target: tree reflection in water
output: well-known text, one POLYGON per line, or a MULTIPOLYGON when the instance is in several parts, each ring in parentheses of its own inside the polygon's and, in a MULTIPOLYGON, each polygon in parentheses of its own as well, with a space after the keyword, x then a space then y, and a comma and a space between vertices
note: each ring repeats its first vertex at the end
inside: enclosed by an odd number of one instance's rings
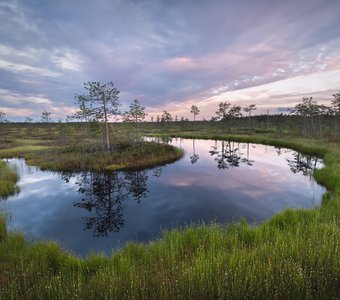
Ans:
POLYGON ((250 145, 249 143, 246 144, 247 152, 247 156, 243 158, 242 157, 242 162, 245 163, 250 166, 253 166, 254 160, 251 160, 250 157, 250 153, 249 149, 250 145))
POLYGON ((215 160, 217 163, 217 167, 220 169, 227 169, 230 167, 238 167, 241 159, 241 153, 238 146, 236 147, 234 142, 226 141, 221 141, 221 151, 219 151, 217 144, 215 142, 215 146, 211 146, 212 150, 208 152, 213 156, 216 156, 215 160))
POLYGON ((195 147, 195 139, 193 139, 193 147, 192 145, 193 151, 192 149, 193 153, 191 157, 190 155, 190 160, 192 164, 194 164, 198 161, 199 157, 199 156, 200 155, 196 154, 195 147))
POLYGON ((153 176, 158 178, 159 177, 161 176, 163 171, 162 167, 156 167, 155 169, 154 167, 152 174, 153 176))
MULTIPOLYGON (((119 232, 125 223, 124 214, 124 209, 128 200, 132 200, 139 203, 147 196, 148 192, 147 182, 149 175, 157 177, 161 176, 163 168, 159 167, 151 170, 128 172, 100 173, 84 172, 80 174, 63 174, 63 179, 68 182, 71 178, 75 178, 78 193, 82 194, 82 200, 74 203, 75 207, 82 208, 89 212, 89 216, 84 217, 86 230, 92 230, 94 236, 107 236, 111 232, 119 232)), ((250 144, 241 144, 246 153, 241 152, 239 143, 227 141, 216 141, 215 144, 209 152, 217 164, 218 169, 228 169, 234 167, 239 167, 242 163, 252 167, 254 162, 251 158, 250 144)), ((317 166, 319 159, 294 152, 291 159, 287 159, 288 165, 293 173, 302 172, 302 174, 312 176, 313 171, 317 166)), ((196 163, 199 158, 195 148, 195 142, 193 142, 193 155, 190 157, 191 163, 196 163)), ((281 156, 281 150, 276 153, 281 156)))
POLYGON ((318 158, 306 155, 296 152, 292 153, 293 159, 287 159, 288 164, 290 168, 293 173, 297 173, 302 172, 303 175, 306 176, 312 177, 313 173, 313 172, 317 167, 318 162, 318 158))
POLYGON ((75 202, 73 206, 85 209, 92 214, 90 217, 85 217, 85 229, 89 230, 93 230, 93 236, 108 236, 108 232, 119 232, 125 223, 123 212, 125 207, 125 202, 130 199, 135 200, 138 204, 148 193, 147 185, 148 175, 147 171, 135 171, 133 172, 98 173, 86 172, 77 175, 69 174, 63 174, 63 179, 68 182, 72 176, 76 178, 77 191, 85 197, 79 202, 75 202))
MULTIPOLYGON (((215 145, 211 147, 210 154, 215 157, 215 160, 219 169, 227 169, 231 167, 236 167, 240 166, 240 162, 247 164, 249 166, 253 166, 254 162, 250 157, 250 143, 244 144, 243 148, 246 148, 246 156, 242 157, 245 154, 241 153, 239 144, 236 145, 236 143, 228 141, 221 141, 221 148, 219 149, 218 145, 218 141, 215 141, 215 145)), ((294 173, 302 172, 303 176, 312 176, 313 172, 318 166, 318 158, 302 154, 297 152, 292 152, 293 159, 286 159, 291 170, 294 173)), ((282 153, 281 148, 276 148, 276 151, 279 157, 282 153)), ((290 152, 292 150, 285 149, 285 153, 290 152)))

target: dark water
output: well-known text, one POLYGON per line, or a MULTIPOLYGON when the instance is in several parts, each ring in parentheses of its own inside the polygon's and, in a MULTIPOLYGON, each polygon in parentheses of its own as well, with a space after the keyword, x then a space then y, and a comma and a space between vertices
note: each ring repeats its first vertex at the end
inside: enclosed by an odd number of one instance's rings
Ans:
POLYGON ((324 188, 315 183, 311 175, 314 168, 322 167, 317 158, 309 157, 290 150, 254 144, 244 144, 207 140, 188 140, 176 139, 171 143, 185 149, 186 155, 182 160, 162 167, 136 172, 117 172, 109 174, 96 174, 88 172, 73 174, 66 174, 44 171, 26 165, 24 160, 10 159, 10 163, 18 167, 21 177, 19 184, 22 191, 17 195, 0 201, 0 209, 9 216, 8 229, 21 231, 30 239, 56 240, 66 249, 80 256, 84 256, 91 250, 108 253, 130 241, 147 241, 160 237, 162 229, 185 226, 193 223, 228 222, 245 218, 251 222, 260 222, 271 217, 275 213, 289 207, 295 208, 302 207, 309 208, 320 204, 324 188))

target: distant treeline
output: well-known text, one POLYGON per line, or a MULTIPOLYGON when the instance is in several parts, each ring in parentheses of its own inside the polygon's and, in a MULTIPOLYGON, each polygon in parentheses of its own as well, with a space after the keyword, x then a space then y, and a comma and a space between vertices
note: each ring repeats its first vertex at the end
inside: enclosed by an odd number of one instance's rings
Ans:
MULTIPOLYGON (((100 128, 105 135, 106 149, 111 150, 110 137, 115 130, 114 126, 121 129, 128 129, 134 133, 134 139, 136 140, 141 129, 150 130, 154 129, 167 131, 172 130, 185 131, 214 130, 225 133, 259 133, 273 132, 277 133, 282 137, 284 133, 322 140, 325 136, 340 139, 340 93, 334 94, 330 106, 320 105, 311 97, 306 97, 286 114, 266 114, 252 115, 257 109, 255 104, 243 107, 226 102, 219 103, 216 113, 210 120, 196 121, 196 116, 200 114, 199 108, 195 105, 191 106, 190 111, 193 115, 193 123, 184 117, 172 116, 170 112, 166 111, 156 117, 151 116, 150 121, 146 121, 147 114, 137 99, 132 102, 128 111, 124 112, 119 111, 120 104, 118 100, 119 91, 114 87, 112 83, 91 82, 83 84, 89 93, 84 95, 76 95, 77 112, 67 118, 66 123, 77 124, 90 124, 85 131, 85 137, 93 130, 94 135, 100 128)), ((51 116, 51 112, 43 111, 40 122, 46 125, 50 132, 51 116)), ((0 123, 9 123, 4 113, 0 111, 0 123)), ((24 123, 29 124, 33 123, 33 118, 27 117, 24 123)), ((59 124, 65 123, 59 120, 59 124)))

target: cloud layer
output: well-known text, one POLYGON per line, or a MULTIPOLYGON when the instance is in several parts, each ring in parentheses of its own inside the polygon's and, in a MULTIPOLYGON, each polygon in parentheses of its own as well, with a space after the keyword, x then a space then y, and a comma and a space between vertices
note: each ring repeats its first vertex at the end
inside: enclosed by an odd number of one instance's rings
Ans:
POLYGON ((43 109, 51 110, 55 118, 63 118, 72 111, 74 93, 83 93, 82 83, 90 80, 113 81, 121 93, 121 101, 126 105, 137 97, 153 116, 166 109, 175 114, 187 116, 193 103, 201 107, 201 117, 209 118, 216 109, 218 101, 228 101, 239 104, 255 103, 264 108, 274 109, 294 105, 303 96, 316 95, 320 101, 330 101, 332 93, 340 90, 340 12, 340 2, 336 0, 280 1, 266 0, 238 1, 180 1, 138 0, 66 1, 13 0, 0 2, 0 108, 10 119, 19 120, 27 116, 38 117, 43 109))

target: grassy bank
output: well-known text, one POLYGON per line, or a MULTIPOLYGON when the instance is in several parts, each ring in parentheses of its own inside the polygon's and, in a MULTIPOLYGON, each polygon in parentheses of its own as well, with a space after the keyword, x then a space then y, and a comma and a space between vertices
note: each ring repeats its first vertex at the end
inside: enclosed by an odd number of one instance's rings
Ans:
POLYGON ((172 162, 183 156, 183 151, 170 145, 161 144, 152 142, 141 142, 133 144, 127 143, 121 143, 116 150, 111 153, 103 151, 95 151, 90 148, 86 148, 76 145, 68 145, 64 146, 56 143, 47 143, 42 140, 40 145, 38 140, 19 140, 14 147, 9 147, 4 149, 0 149, 0 158, 24 157, 28 164, 38 166, 42 169, 46 170, 63 171, 77 171, 86 170, 99 171, 125 169, 139 169, 157 166, 172 162))
MULTIPOLYGON (((121 299, 126 298, 163 299, 203 299, 218 298, 239 299, 243 298, 268 299, 336 299, 339 292, 339 255, 338 251, 339 221, 331 217, 336 207, 329 206, 321 210, 309 211, 287 211, 274 217, 271 221, 253 229, 245 224, 223 227, 215 226, 204 226, 166 233, 163 239, 145 246, 132 244, 113 254, 111 258, 94 256, 81 261, 61 251, 55 243, 39 243, 29 246, 21 235, 11 234, 0 243, 1 285, 0 295, 5 299, 121 299)), ((1 233, 2 240, 6 234, 1 233)))
POLYGON ((222 226, 215 225, 194 227, 166 232, 161 240, 144 245, 140 244, 131 244, 116 252, 109 258, 93 255, 85 259, 79 259, 63 251, 54 243, 27 243, 22 235, 17 233, 7 233, 4 219, 0 219, 0 298, 10 299, 190 299, 224 298, 231 299, 337 299, 340 292, 340 255, 339 251, 340 229, 340 154, 338 146, 322 145, 309 141, 291 139, 287 141, 261 136, 215 136, 197 133, 184 136, 214 139, 222 139, 231 138, 237 141, 261 143, 292 148, 303 152, 324 157, 325 168, 315 173, 317 180, 326 186, 328 191, 324 196, 322 206, 309 210, 288 210, 276 215, 270 220, 256 227, 251 227, 244 222, 222 226))
POLYGON ((4 161, 0 161, 0 199, 5 198, 18 192, 19 188, 16 184, 19 179, 19 175, 17 174, 16 170, 12 168, 4 161))

